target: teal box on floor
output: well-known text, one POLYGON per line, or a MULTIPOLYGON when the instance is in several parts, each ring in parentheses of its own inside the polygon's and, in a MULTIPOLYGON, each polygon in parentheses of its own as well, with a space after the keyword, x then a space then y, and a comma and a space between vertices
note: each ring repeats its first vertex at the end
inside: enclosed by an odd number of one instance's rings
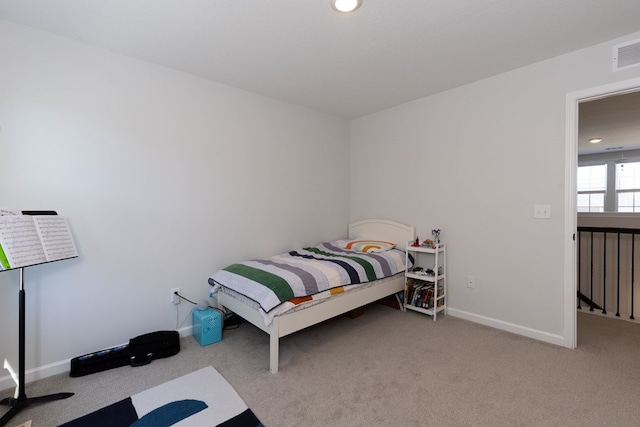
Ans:
POLYGON ((193 335, 200 345, 204 346, 221 341, 222 337, 223 318, 221 312, 212 308, 201 309, 195 308, 192 313, 192 319, 193 335))

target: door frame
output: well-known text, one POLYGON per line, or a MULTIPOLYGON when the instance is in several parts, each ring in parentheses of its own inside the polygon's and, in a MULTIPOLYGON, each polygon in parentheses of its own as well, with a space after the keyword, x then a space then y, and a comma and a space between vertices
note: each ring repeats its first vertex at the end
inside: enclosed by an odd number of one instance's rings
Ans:
POLYGON ((578 134, 578 106, 581 102, 590 101, 614 95, 619 95, 640 90, 640 77, 566 94, 566 129, 565 152, 565 189, 566 193, 564 227, 565 231, 564 244, 564 346, 568 348, 577 348, 577 310, 576 305, 577 291, 576 258, 577 206, 576 188, 577 174, 578 134))

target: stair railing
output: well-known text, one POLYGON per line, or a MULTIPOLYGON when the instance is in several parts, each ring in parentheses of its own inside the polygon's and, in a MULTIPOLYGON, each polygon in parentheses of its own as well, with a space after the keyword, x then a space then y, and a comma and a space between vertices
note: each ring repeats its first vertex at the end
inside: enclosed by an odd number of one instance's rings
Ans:
POLYGON ((634 321, 635 285, 635 265, 637 261, 635 255, 635 248, 636 234, 640 234, 640 229, 608 227, 581 227, 577 227, 578 235, 578 260, 577 264, 578 274, 577 308, 582 310, 582 302, 589 306, 589 311, 601 310, 603 315, 607 315, 607 279, 615 279, 615 301, 616 317, 621 317, 621 306, 629 310, 629 318, 634 321), (606 245, 609 239, 615 240, 617 249, 613 251, 606 245), (615 260, 615 271, 613 276, 607 268, 608 264, 612 265, 615 260), (583 264, 588 261, 589 265, 586 269, 583 264), (584 282, 588 279, 588 287, 584 282), (625 298, 621 302, 621 294, 625 298), (584 278, 586 272, 589 276, 584 278))

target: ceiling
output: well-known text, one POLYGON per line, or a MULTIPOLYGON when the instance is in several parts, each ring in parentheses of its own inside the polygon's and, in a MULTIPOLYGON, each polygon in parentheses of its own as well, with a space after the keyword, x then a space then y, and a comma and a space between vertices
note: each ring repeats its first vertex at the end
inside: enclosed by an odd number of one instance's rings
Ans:
POLYGON ((579 104, 578 151, 579 155, 614 152, 640 149, 640 91, 612 96, 579 104), (602 138, 601 142, 594 144, 589 143, 590 138, 602 138))
POLYGON ((214 81, 349 119, 361 116, 572 51, 640 31, 640 0, 446 0, 364 0, 362 7, 350 14, 337 14, 325 0, 0 0, 0 19, 21 23, 129 56, 169 67, 214 81))

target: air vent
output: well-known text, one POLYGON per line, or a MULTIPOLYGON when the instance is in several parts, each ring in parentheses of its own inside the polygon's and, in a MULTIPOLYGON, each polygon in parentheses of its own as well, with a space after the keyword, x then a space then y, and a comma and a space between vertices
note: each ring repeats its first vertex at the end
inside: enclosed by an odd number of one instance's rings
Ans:
POLYGON ((631 67, 640 66, 640 40, 634 40, 636 41, 629 42, 615 46, 614 45, 613 58, 613 70, 616 71, 626 69, 631 67))
POLYGON ((625 147, 621 146, 617 146, 619 147, 611 147, 605 148, 605 151, 613 151, 624 150, 625 147))

